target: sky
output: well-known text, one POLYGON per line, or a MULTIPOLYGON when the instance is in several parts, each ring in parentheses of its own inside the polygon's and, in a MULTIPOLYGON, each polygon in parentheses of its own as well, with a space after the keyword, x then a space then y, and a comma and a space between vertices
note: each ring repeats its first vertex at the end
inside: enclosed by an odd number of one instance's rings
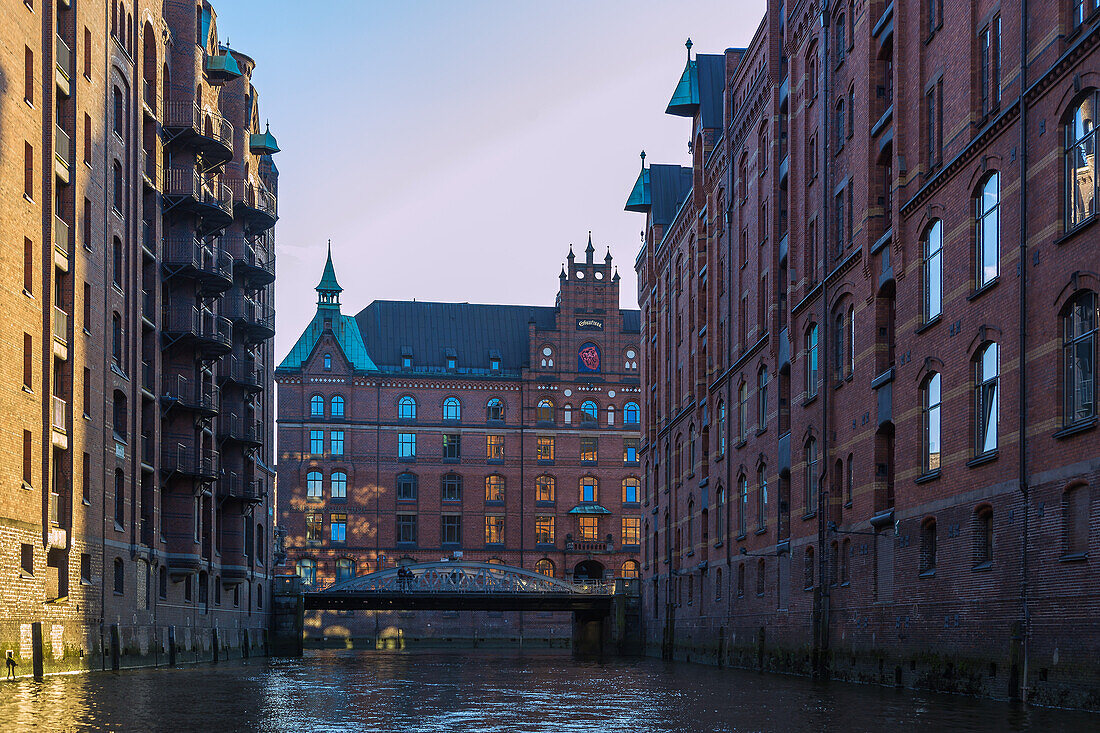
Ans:
POLYGON ((312 316, 327 242, 331 239, 344 312, 352 315, 376 299, 553 305, 559 272, 570 244, 581 258, 590 230, 599 260, 609 245, 621 276, 621 307, 637 308, 634 265, 645 215, 622 211, 640 167, 639 152, 645 149, 648 163, 689 163, 690 120, 663 114, 686 61, 685 39, 692 38, 693 52, 714 53, 748 44, 763 15, 765 0, 552 0, 390 1, 214 0, 220 39, 255 59, 261 119, 268 120, 282 150, 274 159, 280 172, 277 229, 276 358, 281 361, 312 316))

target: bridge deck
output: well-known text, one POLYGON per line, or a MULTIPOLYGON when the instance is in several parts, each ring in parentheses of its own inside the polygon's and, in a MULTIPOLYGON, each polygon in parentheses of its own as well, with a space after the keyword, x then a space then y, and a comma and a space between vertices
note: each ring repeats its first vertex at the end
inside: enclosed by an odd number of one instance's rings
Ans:
POLYGON ((494 592, 433 593, 380 590, 374 591, 306 592, 304 596, 305 610, 439 610, 448 611, 471 610, 511 611, 589 611, 609 613, 613 597, 607 594, 494 592))

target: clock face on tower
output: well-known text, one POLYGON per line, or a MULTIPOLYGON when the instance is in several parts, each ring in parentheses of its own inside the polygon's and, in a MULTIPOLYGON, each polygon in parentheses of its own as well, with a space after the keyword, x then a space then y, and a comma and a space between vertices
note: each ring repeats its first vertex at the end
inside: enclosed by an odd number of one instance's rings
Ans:
POLYGON ((581 348, 578 354, 578 372, 600 372, 601 360, 599 347, 590 342, 584 344, 581 348))

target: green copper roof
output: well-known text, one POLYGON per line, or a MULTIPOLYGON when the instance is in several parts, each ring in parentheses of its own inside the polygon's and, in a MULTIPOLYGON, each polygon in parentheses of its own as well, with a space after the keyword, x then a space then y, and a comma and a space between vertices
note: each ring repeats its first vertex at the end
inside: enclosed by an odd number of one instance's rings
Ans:
POLYGON ((578 504, 569 511, 569 514, 586 515, 595 515, 612 514, 609 510, 597 504, 578 504))
POLYGON ((319 309, 311 322, 279 366, 278 370, 300 370, 312 354, 324 330, 324 320, 331 320, 333 334, 343 354, 356 370, 367 371, 380 371, 369 355, 354 317, 335 314, 319 309))
POLYGON ((321 280, 315 289, 319 292, 323 291, 334 292, 342 292, 342 288, 337 281, 334 270, 331 254, 331 248, 330 246, 326 263, 321 280))
POLYGON ((275 138, 270 132, 268 126, 264 133, 254 133, 249 136, 249 144, 250 152, 257 155, 269 155, 280 152, 280 149, 275 138))
POLYGON ((693 117, 700 103, 697 64, 695 59, 689 59, 670 101, 666 109, 666 113, 677 116, 693 117))
POLYGON ((650 184, 650 173, 649 169, 643 168, 640 173, 626 203, 625 210, 633 212, 643 213, 647 213, 652 204, 650 184))
POLYGON ((206 60, 205 69, 208 75, 220 81, 228 81, 241 76, 241 72, 237 63, 233 56, 226 51, 220 54, 207 56, 206 60))

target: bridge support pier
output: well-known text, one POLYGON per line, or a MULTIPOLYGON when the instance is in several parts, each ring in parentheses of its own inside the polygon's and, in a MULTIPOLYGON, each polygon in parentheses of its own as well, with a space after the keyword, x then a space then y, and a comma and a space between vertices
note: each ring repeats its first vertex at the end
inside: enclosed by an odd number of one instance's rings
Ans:
POLYGON ((602 656, 604 651, 605 639, 608 630, 607 613, 598 611, 575 611, 573 615, 572 628, 572 645, 573 653, 582 656, 602 656))
POLYGON ((277 576, 275 580, 271 627, 271 637, 272 641, 270 653, 274 656, 302 656, 303 650, 305 604, 298 576, 277 576))

